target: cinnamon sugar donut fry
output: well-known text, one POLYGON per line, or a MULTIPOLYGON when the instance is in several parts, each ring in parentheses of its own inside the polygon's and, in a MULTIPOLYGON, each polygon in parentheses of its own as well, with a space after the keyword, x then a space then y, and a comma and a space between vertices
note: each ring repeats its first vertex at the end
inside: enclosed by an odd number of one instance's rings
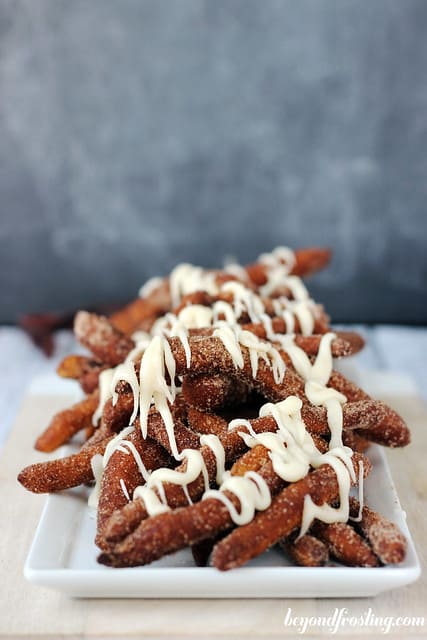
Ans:
MULTIPOLYGON (((338 481, 334 470, 330 465, 326 464, 308 474, 305 478, 287 486, 273 499, 270 507, 265 511, 259 512, 251 522, 234 530, 225 538, 215 546, 212 556, 212 563, 217 569, 225 571, 242 565, 266 550, 282 538, 290 534, 292 530, 301 525, 306 497, 310 496, 315 505, 319 505, 331 502, 337 498, 339 491, 338 481)), ((363 460, 364 474, 369 467, 368 461, 359 454, 355 453, 352 459, 354 471, 357 477, 359 470, 359 464, 363 460)))
MULTIPOLYGON (((101 554, 98 559, 100 563, 118 567, 147 564, 178 550, 218 535, 234 526, 230 510, 223 502, 215 498, 207 497, 198 503, 154 516, 144 521, 122 541, 117 544, 107 553, 101 554)), ((267 461, 258 471, 260 477, 265 481, 272 496, 278 493, 283 487, 285 483, 275 472, 271 461, 267 461)), ((329 490, 339 492, 334 470, 326 464, 318 470, 309 474, 308 478, 315 474, 321 485, 329 484, 329 478, 335 478, 329 490), (323 470, 323 477, 318 476, 323 470)), ((231 491, 224 491, 225 495, 231 505, 238 511, 241 507, 239 498, 231 491)), ((238 528, 215 547, 214 551, 232 535, 251 525, 238 528)), ((365 461, 365 474, 370 469, 369 462, 365 461)), ((257 517, 270 511, 271 506, 267 511, 259 513, 257 517)), ((293 529, 299 524, 298 519, 293 529)), ((275 543, 283 536, 278 536, 275 543)), ((357 460, 354 468, 358 468, 357 460)), ((251 556, 259 555, 262 551, 251 556)))
MULTIPOLYGON (((150 515, 141 500, 134 500, 122 509, 114 512, 105 527, 105 538, 110 542, 116 542, 124 537, 134 530, 138 524, 150 515)), ((247 427, 243 423, 237 431, 225 432, 216 431, 224 451, 224 462, 228 463, 244 453, 247 447, 238 432, 247 432, 247 427)), ((163 486, 164 502, 170 507, 175 508, 185 505, 188 501, 187 496, 183 493, 181 484, 176 484, 164 482, 163 486)), ((210 483, 218 473, 218 464, 217 459, 210 446, 204 445, 200 448, 200 453, 206 466, 206 471, 210 483)), ((277 431, 277 424, 272 416, 267 416, 255 419, 248 422, 255 433, 259 434, 277 431)), ((200 499, 205 488, 204 479, 200 471, 198 477, 187 486, 188 494, 193 501, 200 499)), ((327 445, 317 434, 313 433, 312 437, 319 452, 325 452, 327 445)), ((235 463, 236 469, 247 460, 252 460, 253 455, 257 458, 258 454, 254 454, 249 451, 235 463)), ((188 468, 185 462, 174 470, 184 474, 188 468)), ((161 429, 161 420, 158 416, 157 426, 161 429)), ((151 431, 149 426, 149 434, 156 438, 156 434, 151 431)), ((179 434, 177 442, 180 447, 179 434)))
MULTIPOLYGON (((124 333, 130 335, 139 328, 144 321, 148 320, 152 322, 154 318, 164 314, 180 304, 182 298, 189 294, 198 293, 204 288, 203 275, 208 282, 220 284, 232 280, 244 280, 246 284, 248 279, 256 286, 265 285, 273 265, 281 265, 281 258, 271 255, 273 263, 258 262, 245 268, 241 268, 238 276, 222 271, 208 271, 203 274, 201 269, 197 269, 195 277, 188 290, 181 291, 182 277, 182 267, 187 267, 184 275, 189 275, 189 265, 182 265, 173 271, 169 278, 160 279, 156 278, 149 282, 142 288, 140 293, 141 297, 134 300, 123 309, 111 315, 111 320, 115 327, 124 333)), ((331 253, 328 249, 313 249, 296 250, 293 263, 290 267, 289 275, 295 275, 300 276, 309 275, 323 268, 329 263, 331 253)))
POLYGON ((351 566, 370 567, 375 567, 380 565, 377 557, 370 546, 354 529, 350 524, 339 522, 329 524, 317 521, 312 528, 313 534, 327 545, 331 554, 339 561, 343 564, 351 566))
MULTIPOLYGON (((221 292, 215 296, 211 296, 203 292, 196 292, 183 297, 180 304, 173 312, 176 317, 180 317, 188 305, 208 307, 212 309, 212 313, 218 320, 227 321, 231 310, 237 322, 242 328, 253 332, 261 337, 265 336, 266 326, 270 327, 277 334, 301 333, 314 334, 323 334, 329 330, 329 319, 322 307, 311 302, 301 302, 297 305, 284 297, 274 300, 253 294, 252 304, 263 308, 263 324, 250 317, 252 316, 259 317, 260 313, 248 312, 244 304, 236 304, 237 293, 233 293, 233 289, 230 288, 221 292)), ((250 306, 252 300, 247 300, 245 305, 250 306)))
POLYGON ((359 433, 354 431, 347 430, 343 432, 343 442, 344 446, 348 446, 354 451, 356 451, 360 453, 364 453, 369 447, 371 443, 370 441, 362 437, 359 433))
POLYGON ((136 298, 119 311, 114 313, 110 316, 110 320, 115 328, 127 335, 132 335, 135 331, 140 329, 143 324, 151 328, 152 325, 158 317, 169 310, 169 300, 167 307, 163 309, 157 309, 155 305, 151 305, 148 300, 141 298, 136 298))
POLYGON ((126 426, 128 425, 133 411, 134 403, 134 399, 132 393, 122 391, 119 392, 117 402, 113 405, 112 399, 107 400, 102 410, 101 423, 101 427, 103 427, 111 432, 118 432, 126 426))
MULTIPOLYGON (((150 410, 147 427, 147 435, 157 442, 167 450, 169 454, 173 454, 169 433, 160 414, 156 411, 150 410)), ((176 446, 179 453, 186 449, 198 449, 200 445, 198 435, 179 421, 175 419, 174 426, 174 433, 176 446)), ((139 419, 135 420, 135 428, 140 429, 139 419)))
POLYGON ((114 366, 120 364, 134 347, 135 345, 134 341, 115 328, 108 319, 102 316, 84 311, 79 311, 76 315, 74 323, 74 330, 76 337, 81 344, 89 349, 97 359, 104 363, 114 366))
POLYGON ((79 404, 57 415, 36 445, 50 451, 84 427, 88 439, 77 454, 64 459, 30 466, 22 471, 18 479, 33 492, 57 490, 96 479, 89 505, 98 503, 97 544, 103 551, 99 561, 115 567, 145 564, 190 545, 197 564, 205 564, 212 549, 212 564, 222 570, 239 566, 280 540, 294 561, 305 566, 317 566, 327 561, 328 550, 343 563, 371 567, 403 557, 405 540, 396 527, 365 506, 359 524, 349 518, 358 505, 349 499, 350 488, 369 473, 370 463, 361 453, 371 440, 394 448, 409 443, 409 431, 399 415, 332 369, 333 358, 356 354, 363 346, 363 338, 352 332, 331 332, 325 310, 313 301, 298 275, 307 274, 325 265, 331 256, 328 250, 278 248, 247 267, 231 265, 223 270, 207 270, 187 264, 178 265, 167 278, 151 280, 140 290, 140 297, 109 319, 86 312, 76 314, 75 335, 94 355, 68 357, 60 364, 59 375, 76 379, 90 395, 79 404))
POLYGON ((407 547, 407 542, 405 537, 396 525, 380 514, 371 509, 367 505, 363 507, 360 521, 357 520, 359 514, 360 504, 355 498, 350 498, 350 513, 351 517, 356 519, 352 521, 353 526, 365 536, 378 558, 385 564, 402 562, 405 558, 407 547))
MULTIPOLYGON (((308 276, 324 268, 329 263, 331 256, 331 251, 327 249, 311 248, 297 250, 294 252, 293 261, 289 273, 290 275, 303 276, 308 276)), ((271 260, 264 260, 245 267, 246 272, 252 283, 259 287, 266 284, 269 268, 271 265, 271 260)), ((280 253, 276 261, 280 264, 281 260, 280 253)))
POLYGON ((279 541, 280 546, 297 565, 308 567, 323 566, 329 561, 329 553, 327 545, 315 536, 308 534, 299 537, 292 535, 279 541))
MULTIPOLYGON (((131 503, 113 513, 105 528, 105 538, 110 542, 116 542, 130 533, 149 515, 143 500, 134 499, 131 503)), ((184 493, 181 485, 165 482, 162 487, 165 501, 170 507, 175 508, 188 504, 188 498, 184 493)), ((207 446, 201 446, 200 451, 207 470, 209 482, 213 481, 217 472, 217 461, 211 449, 207 446)), ((234 457, 244 449, 244 444, 237 434, 230 434, 225 456, 226 461, 234 457), (238 444, 234 449, 233 444, 238 444)), ((199 473, 195 479, 187 486, 188 494, 193 501, 200 498, 205 488, 204 477, 199 473)), ((185 474, 187 466, 186 461, 175 469, 176 472, 185 474)))
POLYGON ((99 376, 102 371, 108 368, 108 365, 101 363, 87 356, 71 355, 64 358, 58 367, 57 372, 61 377, 65 378, 78 380, 83 391, 88 394, 97 389, 99 382, 99 376))
POLYGON ((118 449, 115 449, 109 458, 103 471, 97 508, 97 532, 95 542, 102 549, 107 547, 104 541, 104 532, 105 524, 112 513, 129 502, 135 488, 143 482, 142 470, 149 472, 157 468, 171 466, 172 460, 163 447, 150 438, 143 439, 139 430, 135 428, 122 442, 118 449), (137 451, 138 459, 131 453, 132 449, 137 451))
POLYGON ((197 433, 202 434, 213 434, 219 436, 226 436, 228 428, 228 423, 225 419, 218 415, 205 412, 193 406, 188 406, 187 413, 188 426, 197 433))
MULTIPOLYGON (((258 471, 262 466, 268 462, 269 458, 267 449, 261 445, 258 445, 241 456, 234 464, 231 469, 231 475, 244 476, 246 472, 254 471, 258 471)), ((197 566, 206 566, 210 554, 214 546, 223 536, 225 532, 223 532, 212 538, 202 540, 192 546, 191 549, 194 561, 197 566)))
MULTIPOLYGON (((141 564, 146 564, 185 547, 190 546, 219 535, 233 526, 233 521, 228 508, 221 502, 213 498, 207 498, 189 506, 180 508, 153 516, 141 522, 137 528, 108 552, 99 555, 98 562, 111 566, 135 566, 141 564)), ((273 469, 271 461, 267 461, 259 470, 260 475, 267 483, 271 492, 276 494, 283 486, 283 480, 276 475, 273 469)), ((239 507, 239 499, 231 492, 226 492, 227 497, 237 510, 239 507)))
POLYGON ((94 478, 91 462, 92 458, 97 454, 103 454, 107 445, 111 438, 106 438, 95 444, 82 448, 78 453, 59 459, 33 464, 23 469, 18 476, 18 481, 27 489, 35 493, 42 493, 62 491, 62 490, 92 481, 94 478))
POLYGON ((197 567, 203 567, 207 566, 209 559, 211 553, 214 546, 226 533, 222 533, 215 537, 203 540, 191 546, 191 550, 194 562, 197 567))
POLYGON ((71 354, 73 355, 66 356, 60 363, 57 368, 58 375, 64 378, 71 379, 79 379, 88 363, 90 361, 89 357, 81 355, 71 354))
MULTIPOLYGON (((364 345, 364 338, 355 332, 335 332, 336 337, 333 344, 333 351, 332 355, 335 357, 342 357, 354 355, 360 351, 364 345)), ((302 349, 308 355, 317 355, 322 334, 315 334, 308 336, 301 335, 297 333, 294 338, 295 344, 302 349)), ((250 332, 262 339, 268 339, 266 328, 261 324, 247 324, 242 326, 242 329, 250 332)), ((286 334, 286 322, 280 318, 273 318, 271 324, 273 332, 279 336, 286 334)), ((275 342, 273 336, 271 341, 275 342)))
POLYGON ((202 374, 197 376, 187 375, 184 378, 182 384, 182 392, 185 399, 189 405, 196 407, 202 410, 210 412, 229 406, 235 406, 241 404, 247 400, 250 390, 247 383, 235 377, 221 374, 202 374))
POLYGON ((168 282, 164 280, 146 297, 139 297, 132 301, 122 309, 112 314, 110 317, 112 324, 120 331, 127 335, 131 335, 135 331, 140 328, 144 322, 150 325, 154 322, 156 318, 171 310, 171 305, 168 282))
MULTIPOLYGON (((238 366, 220 338, 216 336, 193 336, 188 339, 191 356, 191 374, 223 373, 229 375, 237 375, 252 385, 259 387, 266 397, 273 395, 279 399, 283 398, 282 388, 293 382, 294 386, 300 389, 304 388, 302 379, 295 374, 291 360, 287 352, 275 348, 276 366, 282 366, 277 359, 286 364, 285 378, 277 381, 271 364, 260 358, 257 364, 256 374, 254 377, 250 351, 251 350, 237 341, 236 337, 231 338, 239 351, 239 362, 238 366), (289 373, 291 379, 285 379, 289 373)), ((176 366, 176 375, 184 375, 189 372, 186 354, 183 344, 179 338, 167 338, 176 366)), ((302 336, 295 336, 295 346, 304 354, 306 348, 309 355, 318 355, 322 336, 311 336, 306 338, 302 336), (298 347, 301 342, 302 348, 298 347)), ((345 355, 350 355, 351 349, 348 342, 332 339, 331 343, 332 357, 339 357, 345 355)), ((337 384, 344 386, 343 376, 336 375, 337 384)), ((363 393, 363 397, 356 399, 370 399, 368 395, 363 393)))
MULTIPOLYGON (((382 415, 383 405, 371 401, 353 405, 344 405, 343 419, 345 428, 352 427, 367 427, 378 419, 378 415, 382 415), (379 408, 380 412, 374 412, 379 408), (374 417, 369 421, 370 416, 374 417)), ((127 513, 113 516, 107 535, 111 535, 111 539, 117 539, 131 530, 140 519, 148 515, 140 504, 127 505, 127 513), (131 526, 127 519, 132 513, 138 513, 137 517, 133 518, 131 526)), ((303 417, 311 433, 327 433, 328 429, 326 413, 324 409, 306 406, 303 410, 303 417)), ((220 440, 234 456, 241 452, 242 443, 233 434, 229 434, 226 439, 220 440)), ((252 427, 258 432, 269 430, 274 430, 274 420, 268 417, 251 421, 252 427)), ((393 411, 390 415, 387 409, 385 416, 390 416, 399 423, 400 419, 393 411)), ((176 501, 175 497, 171 503, 174 507, 183 504, 182 494, 180 490, 181 502, 176 501)), ((191 494, 193 499, 197 499, 195 494, 191 494)), ((171 487, 171 491, 177 491, 171 487)))
POLYGON ((35 448, 40 451, 47 452, 51 452, 68 441, 79 431, 92 425, 92 416, 95 411, 99 401, 99 395, 98 391, 94 391, 81 401, 75 404, 71 407, 56 414, 49 425, 36 441, 35 448))
MULTIPOLYGON (((332 371, 329 381, 330 386, 345 395, 348 400, 366 400, 373 404, 353 406, 347 409, 349 417, 353 411, 355 415, 354 422, 360 421, 359 428, 363 428, 368 416, 372 416, 367 428, 363 433, 366 438, 384 445, 394 447, 408 444, 410 437, 409 430, 401 418, 391 409, 383 403, 372 401, 370 396, 345 379, 342 375, 332 371)), ((248 351, 245 347, 241 346, 242 366, 239 372, 249 384, 254 384, 268 398, 277 401, 289 395, 297 395, 305 398, 305 391, 302 379, 292 370, 288 355, 280 352, 288 366, 285 372, 282 382, 276 382, 271 368, 262 360, 258 363, 257 375, 254 379, 248 351)), ((219 370, 227 373, 236 372, 236 368, 229 353, 220 340, 214 337, 194 337, 189 339, 191 354, 192 371, 203 372, 210 366, 212 370, 219 370)), ((178 375, 186 372, 186 364, 184 350, 179 339, 173 338, 168 340, 176 363, 178 375)), ((320 343, 316 338, 318 352, 320 343)), ((331 344, 333 353, 335 340, 331 344)))

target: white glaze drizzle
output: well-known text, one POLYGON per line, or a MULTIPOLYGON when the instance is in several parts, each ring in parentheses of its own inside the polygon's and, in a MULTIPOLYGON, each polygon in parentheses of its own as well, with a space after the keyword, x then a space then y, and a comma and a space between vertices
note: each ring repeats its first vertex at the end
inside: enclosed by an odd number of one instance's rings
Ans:
POLYGON ((167 340, 155 335, 141 358, 140 375, 140 394, 139 399, 140 421, 143 438, 147 438, 148 413, 152 403, 162 417, 167 432, 172 454, 175 458, 180 459, 175 439, 173 418, 168 403, 173 403, 175 398, 173 387, 173 382, 175 378, 175 363, 167 340), (167 369, 171 383, 171 387, 167 383, 165 377, 165 369, 167 369))
POLYGON ((144 285, 142 285, 138 293, 139 297, 143 298, 147 297, 157 289, 158 289, 163 282, 163 280, 161 277, 155 276, 146 281, 144 285))
POLYGON ((99 402, 97 408, 94 413, 92 417, 92 424, 96 426, 102 415, 103 410, 106 403, 111 396, 111 382, 113 378, 114 373, 114 369, 109 368, 105 370, 100 373, 99 378, 99 402))
MULTIPOLYGON (((99 420, 106 403, 112 396, 114 404, 117 400, 116 385, 120 379, 129 384, 134 396, 134 407, 130 421, 132 424, 138 414, 138 403, 136 398, 138 391, 137 376, 131 363, 146 350, 153 336, 178 337, 181 341, 185 352, 187 369, 191 367, 191 353, 188 337, 188 330, 211 326, 219 328, 218 336, 229 344, 235 366, 241 368, 242 359, 239 355, 240 350, 239 343, 249 347, 253 376, 256 377, 260 352, 267 363, 268 358, 259 340, 254 340, 240 331, 237 320, 245 311, 249 315, 251 322, 263 324, 269 340, 277 341, 280 336, 273 332, 271 320, 265 312, 264 305, 260 297, 241 283, 236 281, 226 282, 219 288, 215 281, 215 272, 210 272, 188 264, 180 264, 172 272, 170 278, 170 288, 172 300, 175 305, 179 304, 181 296, 194 291, 203 290, 213 295, 221 292, 230 292, 233 296, 233 305, 223 301, 216 301, 211 309, 201 305, 187 305, 177 316, 171 313, 166 314, 154 323, 150 334, 138 331, 135 335, 136 345, 122 364, 100 375, 100 400, 93 417, 94 425, 99 420), (228 324, 232 328, 228 333, 223 327, 228 324), (219 319, 225 316, 225 322, 219 319)), ((285 276, 295 294, 301 301, 297 303, 282 296, 274 301, 275 312, 285 320, 287 332, 294 329, 294 316, 298 317, 302 333, 307 336, 313 331, 314 322, 312 304, 300 279, 295 276, 285 276)), ((260 258, 273 272, 293 268, 293 251, 284 247, 279 247, 270 254, 265 254, 260 258)), ((161 278, 152 278, 141 290, 141 295, 147 295, 161 284, 161 278)), ((277 354, 272 351, 275 380, 280 382, 281 368, 277 354)), ((168 346, 164 345, 169 366, 173 367, 173 362, 168 350, 168 346)), ((171 397, 175 397, 175 389, 171 389, 171 397)), ((163 411, 166 416, 167 410, 163 405, 163 411)))
POLYGON ((269 254, 263 254, 259 257, 258 261, 267 267, 266 274, 267 281, 260 289, 261 296, 269 296, 280 286, 287 286, 291 288, 288 283, 288 275, 292 269, 295 263, 295 255, 291 250, 285 247, 278 247, 269 254))
POLYGON ((120 480, 120 485, 123 493, 128 502, 131 500, 125 483, 122 477, 120 480))
MULTIPOLYGON (((293 336, 273 333, 271 318, 267 315, 261 298, 239 282, 227 282, 219 288, 215 281, 215 274, 190 265, 179 265, 170 276, 170 289, 173 306, 177 306, 183 295, 200 290, 216 296, 220 291, 233 293, 233 302, 216 301, 211 309, 200 305, 187 305, 177 316, 168 313, 154 324, 150 335, 144 333, 125 363, 104 373, 104 384, 100 379, 100 403, 97 410, 98 420, 108 397, 116 398, 115 386, 120 379, 130 384, 134 397, 132 422, 140 409, 142 435, 146 437, 149 406, 154 405, 164 420, 173 455, 178 460, 187 459, 186 471, 182 473, 164 467, 149 475, 140 459, 146 484, 136 489, 133 496, 143 498, 150 516, 168 510, 163 485, 164 481, 182 485, 189 501, 188 485, 202 473, 205 484, 205 497, 217 497, 227 505, 234 521, 239 525, 250 521, 256 509, 265 509, 272 502, 268 488, 261 476, 252 472, 242 477, 232 477, 225 469, 225 453, 219 439, 212 434, 201 436, 201 444, 210 447, 216 459, 219 490, 209 490, 207 470, 202 456, 198 450, 185 450, 179 455, 175 441, 172 416, 168 404, 175 399, 175 362, 169 344, 164 336, 179 336, 185 351, 187 368, 191 363, 191 353, 188 340, 188 329, 214 326, 213 335, 221 340, 231 357, 236 368, 244 366, 241 346, 248 347, 253 376, 256 376, 260 356, 272 367, 276 382, 283 380, 285 367, 278 351, 269 344, 261 341, 252 333, 242 330, 237 321, 242 314, 247 313, 252 323, 263 323, 268 339, 279 343, 288 353, 296 370, 306 380, 305 393, 312 404, 325 407, 331 432, 330 450, 324 455, 317 450, 301 419, 299 399, 293 396, 275 405, 270 403, 261 408, 260 416, 271 412, 278 426, 278 432, 255 434, 249 422, 237 421, 240 426, 244 423, 249 431, 239 433, 249 447, 260 443, 268 448, 275 472, 290 483, 305 476, 311 466, 315 468, 327 462, 336 470, 340 496, 340 507, 336 510, 327 505, 316 506, 308 495, 305 499, 301 536, 315 517, 328 522, 347 520, 350 482, 354 475, 350 449, 342 446, 342 405, 346 400, 345 396, 326 386, 332 369, 331 343, 335 334, 323 335, 316 361, 312 364, 304 351, 295 345, 293 336), (139 399, 137 403, 138 383, 132 361, 142 350, 143 354, 141 361, 139 399), (242 504, 239 513, 223 493, 226 490, 234 492, 242 504), (169 373, 170 385, 165 381, 165 368, 169 373)), ((276 315, 284 319, 287 331, 293 331, 297 316, 303 335, 311 335, 314 324, 313 302, 299 277, 288 275, 294 263, 292 252, 281 247, 268 256, 261 256, 261 261, 268 266, 266 283, 259 292, 268 296, 279 284, 290 289, 293 301, 282 296, 273 300, 273 308, 276 315)), ((136 447, 118 437, 110 449, 138 455, 136 447)), ((160 280, 151 282, 142 293, 146 295, 160 284, 160 280)), ((101 475, 99 460, 92 461, 95 478, 101 475)), ((102 468, 108 463, 110 454, 102 460, 102 468)), ((363 467, 359 474, 359 484, 363 478, 363 467)))
POLYGON ((147 513, 151 516, 157 515, 164 512, 170 511, 170 507, 161 500, 158 495, 153 489, 148 487, 144 485, 139 485, 134 491, 133 496, 133 500, 140 498, 144 502, 147 513))
MULTIPOLYGON (((306 476, 310 467, 315 468, 327 463, 334 468, 338 483, 340 504, 338 508, 333 508, 326 504, 319 506, 314 503, 309 495, 305 497, 300 536, 306 532, 315 518, 328 522, 346 522, 349 514, 349 495, 351 480, 355 481, 355 474, 351 460, 352 450, 342 445, 342 404, 346 401, 346 397, 335 390, 326 386, 332 370, 331 343, 335 336, 331 333, 322 337, 317 357, 313 365, 303 350, 295 345, 291 337, 286 338, 286 348, 295 368, 306 381, 305 391, 311 403, 326 407, 331 436, 328 453, 323 454, 318 451, 301 418, 302 401, 294 396, 276 404, 268 403, 260 408, 260 416, 272 415, 278 427, 278 432, 270 433, 256 434, 248 421, 235 420, 230 423, 229 428, 245 426, 248 432, 238 432, 249 447, 261 444, 269 450, 274 471, 287 482, 294 482, 306 476)), ((250 494, 239 493, 243 510, 243 502, 252 500, 250 494)), ((230 515, 234 520, 235 512, 230 508, 230 515)), ((219 493, 225 489, 220 486, 219 493)))
POLYGON ((242 476, 230 476, 225 479, 222 484, 220 490, 210 490, 204 493, 203 499, 214 498, 222 502, 227 508, 233 521, 238 525, 245 525, 253 519, 256 510, 265 510, 271 503, 271 494, 265 481, 257 472, 249 471, 242 476), (240 511, 238 511, 232 502, 224 492, 229 490, 240 500, 240 511))
POLYGON ((219 292, 216 283, 216 274, 190 264, 183 263, 174 268, 170 275, 169 282, 172 307, 177 307, 182 297, 196 291, 205 291, 211 295, 215 295, 219 292))
POLYGON ((295 256, 293 250, 287 247, 282 246, 274 248, 270 253, 265 253, 261 254, 258 258, 258 262, 264 264, 270 268, 275 268, 279 266, 286 270, 286 274, 290 272, 294 266, 296 261, 295 256))
POLYGON ((114 371, 110 385, 110 390, 112 393, 112 403, 114 407, 118 400, 118 394, 116 390, 116 386, 119 381, 125 380, 131 388, 134 400, 134 407, 128 424, 132 425, 137 417, 138 409, 138 403, 139 385, 135 370, 135 366, 133 360, 129 360, 117 366, 113 371, 114 371))
POLYGON ((201 446, 208 446, 211 450, 215 457, 216 463, 216 482, 219 486, 221 484, 225 476, 225 451, 218 436, 214 434, 203 434, 200 438, 200 442, 201 446))

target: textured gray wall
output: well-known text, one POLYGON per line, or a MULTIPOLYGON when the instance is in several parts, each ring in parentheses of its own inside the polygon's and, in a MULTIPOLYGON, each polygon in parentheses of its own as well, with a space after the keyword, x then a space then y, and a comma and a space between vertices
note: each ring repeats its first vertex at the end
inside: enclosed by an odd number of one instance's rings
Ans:
POLYGON ((427 3, 423 0, 252 0, 0 0, 0 321, 13 321, 18 312, 70 309, 92 303, 129 299, 147 276, 166 272, 179 260, 214 266, 230 253, 244 262, 278 244, 331 246, 336 252, 332 268, 316 278, 313 291, 322 297, 336 320, 427 322, 427 3))

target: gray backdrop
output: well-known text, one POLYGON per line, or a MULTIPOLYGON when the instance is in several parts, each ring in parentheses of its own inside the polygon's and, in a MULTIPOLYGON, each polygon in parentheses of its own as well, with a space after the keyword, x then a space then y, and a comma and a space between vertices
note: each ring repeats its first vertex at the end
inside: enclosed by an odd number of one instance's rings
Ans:
POLYGON ((13 321, 19 312, 71 309, 95 303, 129 299, 148 276, 167 272, 179 260, 215 266, 230 254, 245 262, 276 245, 328 245, 336 251, 332 267, 314 280, 313 292, 324 300, 335 319, 427 323, 427 225, 427 3, 423 0, 203 0, 0 0, 0 321, 13 321))

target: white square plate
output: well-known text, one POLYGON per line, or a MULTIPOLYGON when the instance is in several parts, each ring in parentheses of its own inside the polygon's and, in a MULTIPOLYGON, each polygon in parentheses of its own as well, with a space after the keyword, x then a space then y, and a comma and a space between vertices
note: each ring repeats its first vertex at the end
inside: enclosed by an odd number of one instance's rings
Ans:
POLYGON ((93 541, 95 536, 95 519, 87 505, 88 491, 85 487, 48 496, 24 570, 26 578, 36 584, 55 589, 76 597, 213 598, 240 598, 365 597, 408 584, 416 580, 420 574, 420 566, 390 474, 388 465, 380 446, 372 445, 368 452, 374 468, 365 484, 366 503, 398 524, 408 539, 408 552, 405 561, 399 565, 376 568, 354 568, 339 566, 308 568, 291 566, 280 550, 272 549, 242 568, 223 573, 211 568, 199 568, 194 566, 191 553, 188 549, 167 557, 148 566, 125 569, 112 569, 97 564, 96 559, 98 553, 93 541))

